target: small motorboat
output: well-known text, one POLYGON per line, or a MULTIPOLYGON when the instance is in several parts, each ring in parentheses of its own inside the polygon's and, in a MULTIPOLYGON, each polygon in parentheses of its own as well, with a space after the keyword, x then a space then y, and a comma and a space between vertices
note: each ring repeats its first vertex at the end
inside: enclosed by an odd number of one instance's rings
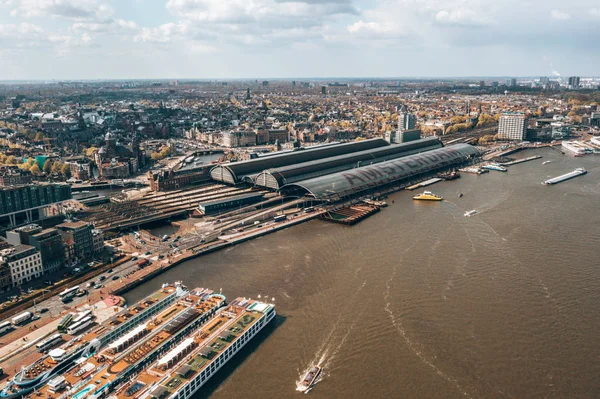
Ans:
POLYGON ((466 211, 464 215, 465 217, 469 217, 477 214, 479 212, 476 210, 469 210, 471 211, 466 211))
POLYGON ((306 392, 315 385, 318 379, 322 372, 322 368, 318 365, 314 365, 307 372, 298 386, 298 390, 302 392, 306 392))

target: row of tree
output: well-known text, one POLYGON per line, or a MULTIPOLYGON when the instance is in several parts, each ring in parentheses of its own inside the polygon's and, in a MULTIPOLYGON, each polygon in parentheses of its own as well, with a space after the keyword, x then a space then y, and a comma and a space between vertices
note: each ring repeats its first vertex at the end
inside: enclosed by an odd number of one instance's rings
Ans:
POLYGON ((47 174, 45 175, 54 174, 60 174, 66 177, 70 177, 71 173, 69 165, 56 161, 54 162, 48 158, 45 162, 41 170, 35 158, 27 158, 19 167, 24 170, 29 170, 32 174, 36 175, 47 174))
POLYGON ((169 146, 163 146, 158 152, 154 151, 151 155, 152 160, 157 161, 165 158, 169 156, 171 151, 169 146))

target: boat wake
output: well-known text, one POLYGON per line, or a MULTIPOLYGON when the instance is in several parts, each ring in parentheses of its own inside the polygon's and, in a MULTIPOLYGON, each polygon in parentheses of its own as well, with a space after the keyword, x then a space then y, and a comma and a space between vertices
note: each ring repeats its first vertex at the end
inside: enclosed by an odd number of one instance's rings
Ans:
MULTIPOLYGON (((312 388, 325 378, 330 376, 334 366, 334 361, 354 328, 357 320, 361 318, 353 318, 352 323, 344 330, 343 325, 347 318, 348 313, 340 312, 336 321, 322 343, 311 361, 304 370, 300 371, 296 383, 296 390, 306 394, 310 392, 312 388), (308 388, 302 384, 304 378, 314 365, 321 367, 322 371, 312 384, 308 388)), ((364 280, 358 289, 354 292, 353 299, 362 291, 366 285, 367 280, 364 280)))

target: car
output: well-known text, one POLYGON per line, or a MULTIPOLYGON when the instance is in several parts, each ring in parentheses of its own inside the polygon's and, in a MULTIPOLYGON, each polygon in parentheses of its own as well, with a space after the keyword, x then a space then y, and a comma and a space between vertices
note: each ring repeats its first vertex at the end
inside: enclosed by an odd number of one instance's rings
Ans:
POLYGON ((47 308, 41 308, 39 311, 39 313, 45 313, 49 311, 49 309, 47 308))
POLYGON ((95 283, 94 281, 91 281, 86 284, 86 288, 90 288, 94 287, 95 283))
POLYGON ((114 275, 112 278, 112 280, 118 280, 120 277, 118 275, 114 275))
POLYGON ((84 296, 89 292, 86 290, 81 290, 76 293, 77 298, 78 297, 82 297, 84 296))
POLYGON ((100 282, 105 280, 107 278, 104 276, 100 276, 99 279, 100 282))
POLYGON ((99 289, 103 287, 103 285, 101 284, 99 284, 95 286, 95 289, 99 289))
POLYGON ((144 256, 145 255, 151 255, 151 253, 152 252, 149 251, 145 252, 144 256))
POLYGON ((113 269, 110 269, 106 272, 108 273, 112 273, 113 271, 113 269))

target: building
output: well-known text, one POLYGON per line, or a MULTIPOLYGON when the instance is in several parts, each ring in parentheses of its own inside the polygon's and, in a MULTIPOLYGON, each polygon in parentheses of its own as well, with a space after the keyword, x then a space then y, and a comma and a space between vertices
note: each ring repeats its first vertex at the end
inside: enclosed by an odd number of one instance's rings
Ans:
POLYGON ((236 147, 241 147, 252 146, 256 145, 256 133, 252 130, 241 130, 237 131, 230 131, 222 133, 222 138, 223 146, 231 148, 236 147))
POLYGON ((67 261, 71 263, 80 260, 89 258, 93 256, 94 252, 93 228, 91 224, 81 221, 75 222, 67 222, 57 225, 56 227, 61 235, 65 248, 65 256, 67 261))
POLYGON ((69 165, 71 176, 72 177, 79 180, 88 180, 92 177, 91 164, 90 160, 84 159, 74 159, 65 162, 65 164, 69 165))
POLYGON ((176 171, 172 169, 168 170, 163 170, 156 172, 148 172, 149 180, 152 191, 164 191, 182 188, 193 184, 208 180, 210 179, 210 171, 215 165, 205 165, 200 167, 181 169, 176 171))
POLYGON ((44 274, 54 272, 64 266, 65 260, 65 253, 62 238, 57 229, 53 228, 49 228, 41 231, 39 233, 30 235, 29 240, 29 244, 35 248, 40 252, 44 274))
POLYGON ((517 87, 517 82, 516 78, 511 78, 506 80, 506 84, 507 86, 512 88, 517 87))
POLYGON ((136 173, 145 162, 145 157, 143 152, 140 148, 139 138, 136 134, 128 146, 117 144, 117 138, 109 131, 105 136, 105 145, 100 148, 94 155, 95 160, 102 177, 107 178, 121 178, 129 176, 129 174, 136 173))
POLYGON ((502 114, 499 120, 498 135, 498 139, 513 140, 525 140, 526 136, 527 128, 527 118, 524 113, 514 112, 508 112, 502 114))
POLYGON ((21 169, 16 166, 2 166, 0 169, 0 186, 14 186, 32 184, 32 176, 31 172, 21 169))
POLYGON ((401 110, 398 114, 398 131, 413 130, 416 126, 416 118, 414 114, 409 113, 404 105, 401 110))
POLYGON ((6 267, 10 270, 11 280, 12 287, 23 285, 22 284, 33 280, 43 275, 43 268, 40 254, 34 247, 27 245, 18 245, 1 251, 0 252, 0 264, 4 263, 6 267))
POLYGON ((18 220, 22 219, 23 214, 27 223, 39 219, 39 209, 48 205, 55 204, 72 198, 70 185, 61 183, 38 183, 19 186, 0 187, 0 219, 7 218, 10 226, 16 226, 18 220))
POLYGON ((580 87, 580 77, 576 76, 573 76, 568 78, 568 87, 572 89, 575 89, 580 87))
POLYGON ((94 254, 97 254, 102 252, 104 248, 104 238, 102 230, 98 229, 94 229, 92 230, 92 234, 93 250, 94 254))
POLYGON ((258 192, 243 194, 226 198, 209 201, 198 204, 198 210, 204 215, 210 215, 226 211, 232 209, 252 204, 261 201, 265 194, 258 192))

